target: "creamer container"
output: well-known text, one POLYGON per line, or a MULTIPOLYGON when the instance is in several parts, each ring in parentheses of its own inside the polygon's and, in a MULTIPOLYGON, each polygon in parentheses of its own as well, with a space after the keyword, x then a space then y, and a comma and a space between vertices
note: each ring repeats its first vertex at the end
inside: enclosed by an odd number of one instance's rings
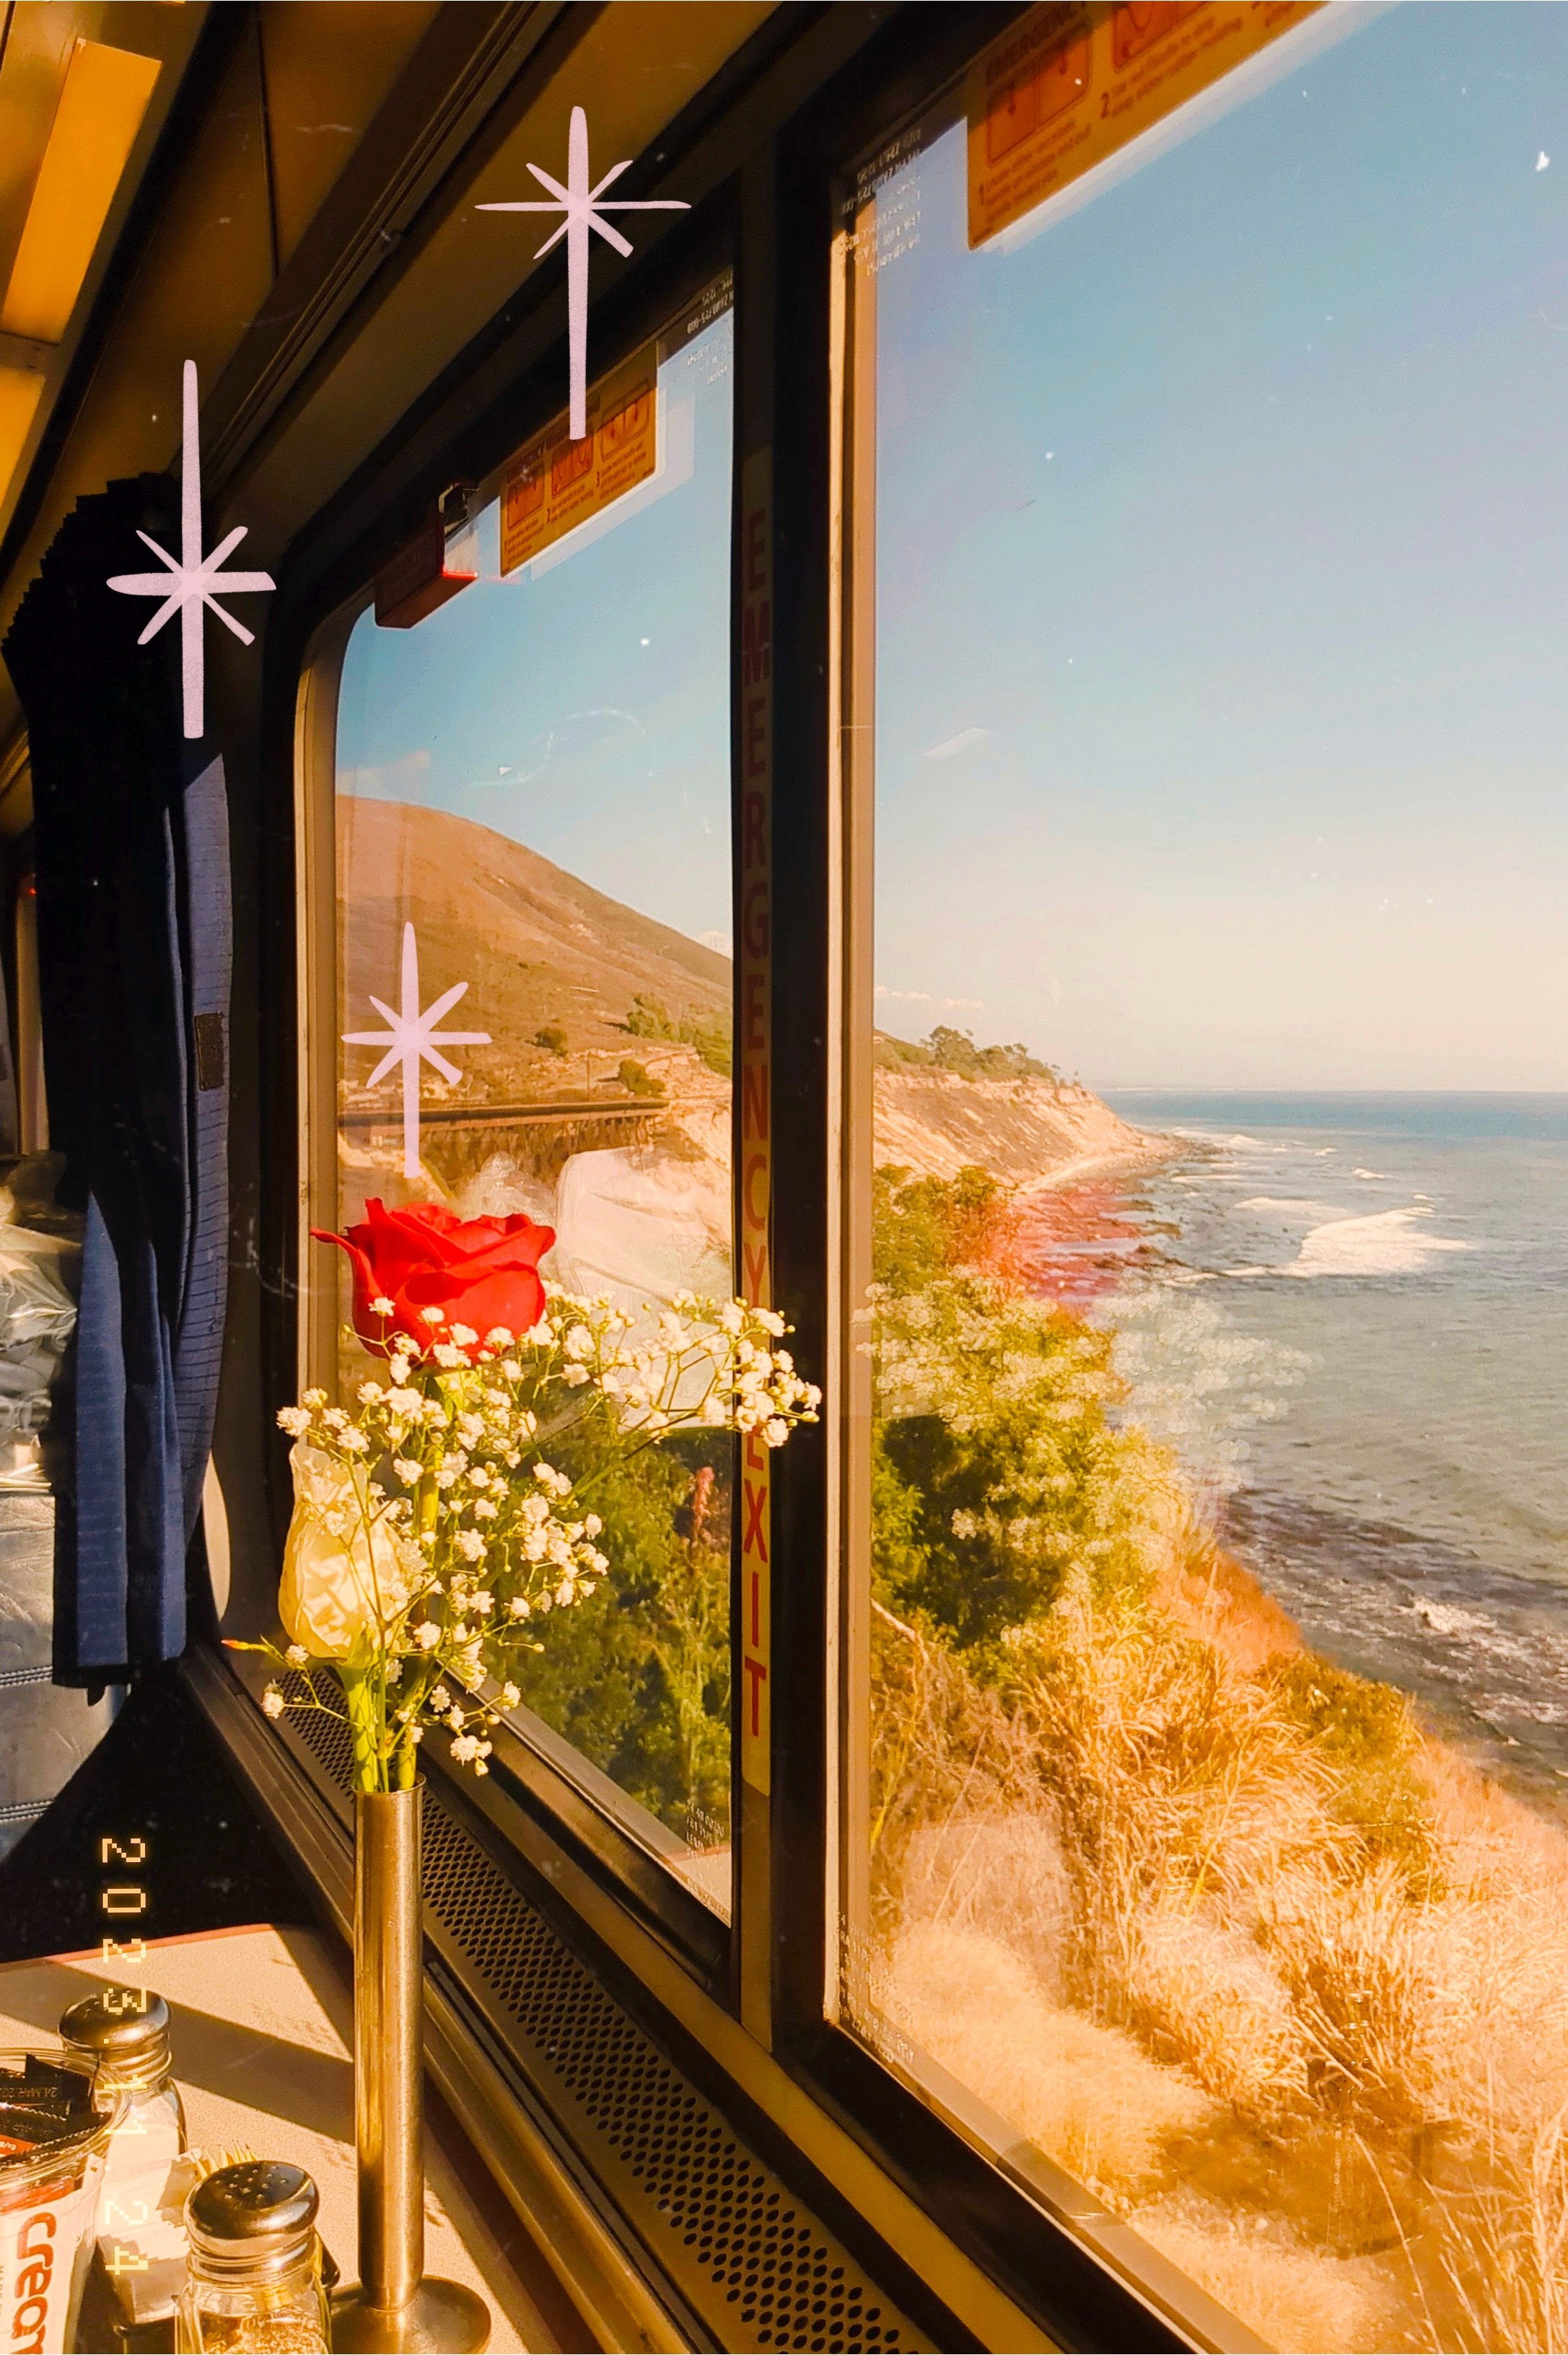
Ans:
POLYGON ((94 2104, 94 2067, 83 2057, 0 2051, 0 2346, 10 2355, 61 2355, 74 2344, 77 2313, 93 2243, 93 2220, 104 2154, 124 2097, 116 2092, 102 2110, 94 2104))
POLYGON ((176 2312, 176 2346, 182 2355, 326 2355, 332 2342, 315 2222, 319 2198, 312 2179, 295 2165, 264 2160, 222 2169, 194 2188, 186 2203, 189 2274, 176 2312))

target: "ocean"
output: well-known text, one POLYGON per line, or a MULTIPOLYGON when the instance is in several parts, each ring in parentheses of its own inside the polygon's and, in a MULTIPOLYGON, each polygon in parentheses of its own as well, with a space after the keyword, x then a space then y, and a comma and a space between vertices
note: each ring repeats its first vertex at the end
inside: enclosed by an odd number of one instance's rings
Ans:
POLYGON ((1128 1121, 1177 1140, 1174 1156, 1125 1180, 1083 1188, 1077 1220, 1061 1201, 1051 1258, 1080 1268, 1087 1313, 1115 1329, 1117 1360, 1132 1389, 1126 1412, 1173 1445, 1232 1550, 1291 1614, 1313 1646, 1343 1667, 1397 1684, 1416 1698, 1427 1722, 1536 1802, 1568 1811, 1568 1094, 1193 1094, 1125 1092, 1106 1099, 1128 1121))

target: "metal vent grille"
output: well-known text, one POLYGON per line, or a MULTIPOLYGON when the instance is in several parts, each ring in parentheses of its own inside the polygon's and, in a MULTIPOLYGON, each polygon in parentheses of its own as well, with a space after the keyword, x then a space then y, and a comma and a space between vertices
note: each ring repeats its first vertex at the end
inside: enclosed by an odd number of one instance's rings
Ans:
MULTIPOLYGON (((534 2083, 654 2257, 723 2350, 810 2350, 816 2355, 913 2355, 933 2346, 875 2288, 869 2278, 636 2026, 435 1796, 428 1793, 424 1826, 425 1891, 429 1909, 516 2027, 516 2044, 534 2083)), ((304 1712, 289 1722, 343 1790, 349 1785, 350 1749, 345 1727, 331 1716, 304 1712)))

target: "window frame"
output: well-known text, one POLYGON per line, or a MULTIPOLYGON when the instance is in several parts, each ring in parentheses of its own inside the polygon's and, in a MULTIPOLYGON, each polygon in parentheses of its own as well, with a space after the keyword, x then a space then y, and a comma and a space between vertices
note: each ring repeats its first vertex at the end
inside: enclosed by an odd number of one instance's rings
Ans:
MULTIPOLYGON (((1040 2344, 1144 2350, 1256 2345, 1125 2225, 1027 2146, 998 2153, 962 2088, 932 2069, 906 2076, 839 2023, 837 1993, 837 1895, 842 1861, 843 1540, 849 1500, 840 1412, 848 1336, 840 1291, 847 1222, 843 1144, 856 1078, 843 965, 857 939, 850 889, 866 866, 868 793, 857 762, 855 544, 835 496, 848 461, 847 320, 836 277, 854 166, 930 111, 973 55, 1025 12, 1026 0, 858 8, 805 10, 779 130, 748 121, 745 94, 702 99, 732 167, 709 197, 609 281, 592 306, 595 353, 628 351, 728 263, 734 268, 735 370, 731 658, 733 794, 739 796, 742 480, 748 460, 767 459, 771 479, 773 709, 771 1084, 773 1301, 794 1325, 796 1361, 828 1391, 822 1425, 800 1432, 772 1468, 772 1793, 760 1806, 732 1773, 733 1912, 728 1925, 630 1837, 581 1778, 502 1724, 485 1785, 459 1776, 439 1735, 426 1745, 427 1772, 487 1823, 555 1914, 764 2146, 794 2153, 796 2173, 818 2171, 839 2135, 869 2163, 860 2175, 818 2176, 812 2193, 848 2239, 883 2235, 882 2276, 951 2346, 1040 2344), (976 2337, 933 2302, 976 2309, 976 2274, 1039 2328, 1039 2339, 976 2337), (930 2222, 929 2244, 894 2237, 908 2202, 930 2222)), ((261 1341, 272 1404, 297 1396, 304 1330, 323 1313, 301 1243, 323 1147, 336 1146, 336 1057, 308 1053, 324 966, 336 998, 336 869, 331 826, 336 694, 343 652, 377 571, 455 478, 481 480, 559 411, 565 304, 529 280, 474 355, 443 377, 313 524, 310 559, 291 549, 268 634, 264 761, 295 790, 265 827, 260 914, 283 1051, 263 1077, 262 1131, 272 1148, 262 1205, 262 1258, 280 1272, 261 1341), (304 876, 325 857, 333 890, 305 897, 304 876)), ((288 1522, 286 1448, 274 1432, 266 1443, 275 1560, 288 1522)), ((237 1674, 256 1695, 265 1672, 243 1659, 237 1674)), ((741 1625, 737 1559, 731 1624, 741 1625)))
MULTIPOLYGON (((324 1201, 336 1201, 337 1116, 337 907, 336 799, 337 703, 345 656, 354 626, 373 603, 375 575, 453 480, 485 481, 560 412, 563 346, 552 314, 564 306, 542 293, 525 326, 496 357, 498 383, 477 418, 458 388, 441 402, 425 434, 402 435, 383 470, 372 520, 354 536, 319 591, 293 620, 300 646, 293 700, 293 823, 289 889, 293 903, 293 1183, 292 1205, 279 1203, 285 1281, 272 1359, 277 1404, 293 1401, 335 1353, 338 1316, 336 1273, 308 1238, 324 1201)), ((733 2002, 735 1914, 727 1922, 659 1859, 657 1840, 643 1837, 610 1798, 608 1781, 584 1758, 578 1774, 565 1762, 566 1742, 539 1741, 503 1719, 493 1732, 492 1784, 718 2001, 733 2002)), ((722 187, 593 307, 593 365, 598 373, 669 324, 684 304, 737 262, 731 188, 722 187)), ((281 1474, 273 1487, 280 1549, 288 1520, 287 1450, 272 1444, 281 1474)))
POLYGON ((838 1917, 858 1742, 846 1696, 858 1655, 851 1566, 864 1541, 850 1518, 862 1501, 850 1436, 858 1363, 848 1284, 866 1212, 857 1198, 853 1142, 869 1110, 869 1043, 856 1019, 869 1004, 873 680, 864 537, 871 515, 864 457, 866 382, 856 383, 846 235, 859 171, 893 142, 956 101, 965 67, 1027 6, 982 4, 903 12, 795 123, 781 147, 776 222, 775 509, 798 520, 780 543, 775 578, 776 769, 795 783, 794 805, 775 812, 777 970, 791 978, 774 996, 776 1127, 774 1217, 775 1301, 797 1329, 800 1362, 826 1369, 824 1433, 786 1450, 773 1485, 777 1694, 788 1740, 775 1742, 773 1841, 775 1906, 797 1915, 809 1891, 812 1934, 779 1939, 774 1967, 775 2051, 911 2197, 1061 2345, 1111 2350, 1260 2349, 1263 2343, 1051 2160, 1008 2130, 935 2062, 896 2065, 841 2022, 837 1983, 838 1917))

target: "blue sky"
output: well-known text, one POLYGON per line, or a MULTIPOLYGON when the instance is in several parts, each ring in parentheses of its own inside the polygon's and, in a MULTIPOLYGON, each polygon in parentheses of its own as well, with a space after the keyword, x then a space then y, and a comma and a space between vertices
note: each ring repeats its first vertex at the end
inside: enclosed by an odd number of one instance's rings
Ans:
MULTIPOLYGON (((917 241, 879 274, 877 971, 886 1027, 914 1037, 942 1019, 1029 1045, 1099 1087, 1565 1088, 1568 1070, 1568 9, 1503 0, 1416 0, 1382 11, 1347 3, 1357 29, 1012 250, 966 249, 962 126, 938 139, 882 200, 919 208, 917 241)), ((411 634, 357 627, 345 669, 338 758, 347 786, 432 802, 513 835, 605 890, 695 936, 728 934, 730 321, 725 317, 662 372, 667 410, 693 402, 692 478, 539 578, 483 581, 411 634)))
POLYGON ((1568 756, 1568 10, 1491 1, 1373 11, 1349 37, 1013 251, 966 250, 961 125, 911 166, 919 241, 878 275, 878 973, 888 1027, 914 1034, 938 1018, 1029 1043, 1100 1086, 1563 1086, 1568 1081, 1563 938, 1568 756))
POLYGON ((726 314, 660 369, 667 443, 692 450, 689 477, 546 571, 497 578, 496 508, 480 521, 481 579, 411 632, 379 630, 369 611, 357 622, 345 662, 336 745, 340 787, 443 807, 523 842, 597 888, 693 936, 731 932, 729 669, 731 320, 726 314))

